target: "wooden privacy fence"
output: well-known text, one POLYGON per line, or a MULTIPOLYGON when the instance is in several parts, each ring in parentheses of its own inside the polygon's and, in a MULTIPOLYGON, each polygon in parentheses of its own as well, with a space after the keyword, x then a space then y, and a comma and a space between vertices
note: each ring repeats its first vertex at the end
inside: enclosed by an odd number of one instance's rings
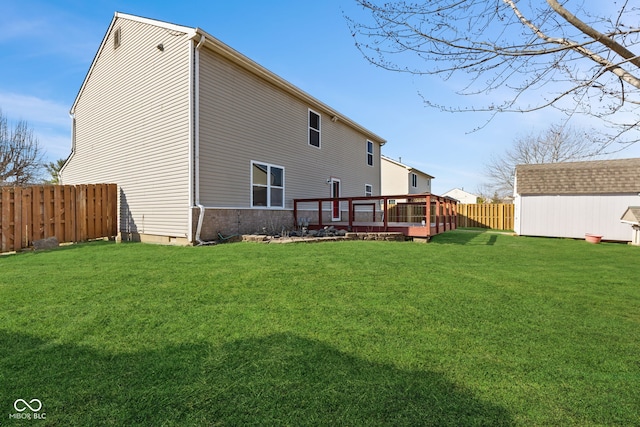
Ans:
POLYGON ((514 204, 458 204, 458 227, 475 227, 505 230, 514 230, 514 204))
POLYGON ((25 187, 2 187, 0 201, 0 252, 16 251, 31 246, 33 241, 56 236, 59 242, 77 242, 98 238, 115 236, 117 232, 117 184, 89 184, 85 185, 41 185, 25 187))

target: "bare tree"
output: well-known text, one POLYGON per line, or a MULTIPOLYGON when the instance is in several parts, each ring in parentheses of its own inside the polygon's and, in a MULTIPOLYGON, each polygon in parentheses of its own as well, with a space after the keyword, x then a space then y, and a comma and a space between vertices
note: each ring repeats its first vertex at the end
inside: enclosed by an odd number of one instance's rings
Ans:
POLYGON ((370 62, 386 69, 417 74, 435 74, 447 79, 463 73, 465 83, 456 93, 464 95, 496 95, 499 101, 467 108, 437 104, 426 99, 428 104, 446 111, 486 111, 492 117, 501 112, 528 112, 550 107, 559 109, 567 119, 577 115, 595 116, 604 123, 601 150, 618 150, 640 139, 640 120, 634 110, 640 103, 640 31, 638 24, 639 0, 599 1, 565 0, 433 0, 420 2, 355 0, 372 16, 368 22, 356 22, 348 17, 358 47, 370 62), (624 145, 610 146, 615 141, 624 145))
POLYGON ((5 116, 0 109, 0 185, 22 185, 34 182, 39 175, 42 168, 42 159, 43 153, 38 140, 26 121, 22 120, 18 121, 14 126, 10 127, 5 116))
POLYGON ((593 157, 594 153, 594 146, 587 138, 585 133, 559 125, 551 125, 547 130, 537 135, 529 134, 515 139, 511 148, 505 151, 502 155, 492 157, 486 165, 486 175, 491 181, 484 187, 500 197, 513 195, 515 170, 517 164, 535 164, 573 161, 593 157))

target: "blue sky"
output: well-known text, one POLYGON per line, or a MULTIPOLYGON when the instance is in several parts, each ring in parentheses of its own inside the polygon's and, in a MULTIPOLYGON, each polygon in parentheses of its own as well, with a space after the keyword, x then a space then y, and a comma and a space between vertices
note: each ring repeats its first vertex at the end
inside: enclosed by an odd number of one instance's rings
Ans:
MULTIPOLYGON (((544 130, 554 119, 552 111, 499 116, 480 131, 471 131, 485 123, 487 117, 479 113, 444 113, 425 106, 420 95, 442 99, 454 99, 452 86, 464 82, 444 82, 436 77, 421 77, 385 71, 370 65, 356 48, 344 15, 357 19, 364 14, 352 0, 204 1, 161 1, 57 0, 53 2, 3 0, 0 22, 0 107, 11 123, 21 118, 28 121, 45 149, 49 160, 67 157, 71 147, 69 110, 110 22, 117 11, 194 27, 199 27, 387 140, 382 153, 435 176, 432 191, 438 195, 458 186, 474 193, 485 180, 482 167, 492 155, 497 155, 510 146, 516 136, 544 130)), ((640 146, 620 152, 615 157, 640 157, 640 146)), ((472 101, 461 98, 460 103, 472 101)))

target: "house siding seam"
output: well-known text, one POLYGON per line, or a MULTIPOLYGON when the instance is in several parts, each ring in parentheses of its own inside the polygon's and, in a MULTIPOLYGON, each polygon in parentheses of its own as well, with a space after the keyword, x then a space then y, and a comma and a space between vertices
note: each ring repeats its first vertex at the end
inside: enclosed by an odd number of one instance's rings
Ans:
POLYGON ((96 56, 91 71, 74 105, 75 121, 75 152, 62 170, 62 183, 69 184, 100 182, 117 182, 120 191, 119 210, 119 231, 133 234, 148 234, 186 237, 188 233, 189 181, 188 159, 189 153, 189 42, 187 34, 170 32, 163 28, 129 19, 116 17, 105 42, 96 56), (114 50, 112 39, 114 30, 119 27, 122 33, 122 44, 114 50), (164 45, 163 52, 156 47, 160 42, 164 45))

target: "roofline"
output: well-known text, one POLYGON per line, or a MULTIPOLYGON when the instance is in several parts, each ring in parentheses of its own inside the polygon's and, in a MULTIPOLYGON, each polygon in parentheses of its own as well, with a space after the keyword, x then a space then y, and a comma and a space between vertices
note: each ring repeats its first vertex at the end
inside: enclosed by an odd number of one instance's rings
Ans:
POLYGON ((190 27, 174 24, 167 22, 124 13, 120 12, 115 12, 114 19, 118 18, 122 18, 138 22, 161 27, 169 30, 181 32, 188 34, 191 37, 195 36, 197 28, 190 27))
POLYGON ((296 86, 249 58, 200 28, 194 29, 198 35, 205 37, 205 41, 204 46, 254 74, 273 84, 279 88, 319 110, 331 116, 332 121, 340 120, 361 133, 365 134, 370 139, 383 145, 388 141, 362 126, 296 86))
POLYGON ((73 115, 78 102, 96 63, 98 57, 106 43, 108 34, 110 34, 117 19, 121 18, 164 28, 169 30, 183 32, 191 39, 204 36, 205 40, 204 46, 219 54, 252 73, 262 78, 299 99, 309 104, 314 108, 325 113, 330 116, 332 120, 340 120, 349 126, 363 134, 369 139, 383 145, 388 141, 360 125, 314 97, 232 48, 200 28, 188 27, 119 12, 115 12, 114 16, 97 51, 70 110, 70 114, 73 115))
POLYGON ((381 154, 381 159, 383 159, 395 164, 406 169, 411 172, 415 172, 430 177, 431 179, 435 179, 435 177, 431 175, 416 168, 407 165, 393 159, 387 156, 381 154))
POLYGON ((452 191, 457 190, 459 190, 463 192, 473 196, 480 197, 480 196, 474 193, 472 193, 463 189, 459 187, 456 187, 449 190, 444 193, 445 194, 452 191))
POLYGON ((523 169, 554 168, 561 168, 568 167, 583 166, 587 167, 593 165, 612 164, 633 161, 639 161, 640 158, 636 157, 630 158, 606 159, 600 159, 577 161, 556 162, 544 163, 540 163, 520 164, 516 165, 516 171, 518 168, 523 169))

